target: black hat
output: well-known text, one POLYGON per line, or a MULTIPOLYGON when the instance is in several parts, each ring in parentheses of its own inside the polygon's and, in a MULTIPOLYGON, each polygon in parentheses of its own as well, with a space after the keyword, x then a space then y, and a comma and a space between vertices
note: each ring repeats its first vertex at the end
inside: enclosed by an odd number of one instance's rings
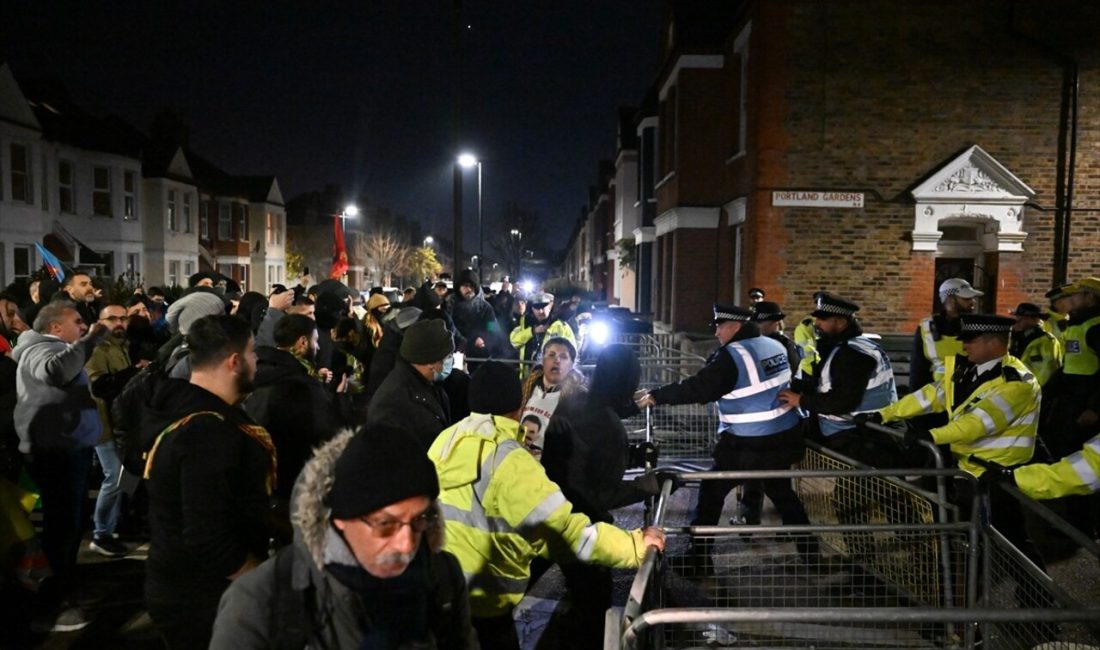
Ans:
POLYGON ((748 294, 751 297, 759 296, 761 298, 765 297, 765 292, 762 288, 754 287, 749 289, 748 294))
POLYGON ((833 296, 825 292, 819 292, 815 297, 815 309, 811 315, 816 318, 824 318, 840 316, 843 317, 852 317, 860 308, 858 304, 837 296, 833 296))
POLYGON ((496 361, 489 361, 481 364, 473 374, 470 380, 468 401, 471 412, 494 415, 503 415, 518 410, 522 404, 522 389, 516 367, 496 361))
POLYGON ((964 341, 968 341, 984 334, 1008 334, 1015 322, 1014 318, 989 314, 965 314, 960 317, 960 331, 957 339, 964 341))
POLYGON ((1009 314, 1016 316, 1025 316, 1045 319, 1049 318, 1049 314, 1045 313, 1038 305, 1024 302, 1026 303, 1021 303, 1013 310, 1009 314))
POLYGON ((409 326, 405 331, 399 350, 400 356, 411 364, 430 364, 444 359, 455 351, 453 337, 441 319, 419 321, 409 326))
POLYGON ((781 308, 777 303, 768 301, 762 301, 754 305, 754 309, 753 320, 757 322, 768 321, 775 321, 782 320, 785 316, 781 308))
POLYGON ((332 518, 352 519, 369 514, 387 506, 412 497, 423 496, 434 499, 440 494, 436 471, 425 450, 410 434, 399 430, 368 430, 362 429, 352 437, 335 464, 332 487, 324 500, 331 509, 332 518))
POLYGON ((723 322, 734 321, 747 322, 752 320, 754 314, 751 310, 737 306, 725 305, 713 303, 713 312, 714 316, 711 324, 715 326, 723 322))

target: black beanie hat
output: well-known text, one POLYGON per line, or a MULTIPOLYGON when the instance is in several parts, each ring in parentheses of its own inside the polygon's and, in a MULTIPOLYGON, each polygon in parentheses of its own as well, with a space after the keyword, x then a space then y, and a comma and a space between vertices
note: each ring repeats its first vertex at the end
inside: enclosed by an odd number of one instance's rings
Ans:
POLYGON ((434 499, 439 495, 439 486, 435 468, 421 445, 409 434, 399 430, 376 429, 369 431, 361 430, 354 435, 336 462, 332 487, 326 499, 333 518, 350 519, 361 517, 408 498, 422 496, 434 499))
POLYGON ((494 415, 504 415, 516 410, 522 405, 522 389, 518 374, 517 368, 497 361, 490 361, 481 364, 472 376, 470 381, 468 402, 471 412, 494 415))
POLYGON ((424 320, 413 324, 406 329, 400 347, 400 356, 411 364, 431 364, 444 359, 455 351, 453 338, 442 320, 424 320))

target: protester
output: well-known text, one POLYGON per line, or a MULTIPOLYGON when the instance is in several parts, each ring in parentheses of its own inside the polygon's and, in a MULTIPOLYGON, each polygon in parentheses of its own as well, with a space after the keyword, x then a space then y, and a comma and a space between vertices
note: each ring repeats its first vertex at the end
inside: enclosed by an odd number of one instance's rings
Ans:
POLYGON ((500 342, 501 338, 494 310, 485 298, 477 273, 470 268, 461 272, 458 277, 457 288, 451 313, 455 326, 465 340, 465 345, 460 351, 464 352, 469 359, 479 359, 493 357, 500 342))
POLYGON ((232 316, 207 316, 192 324, 187 335, 192 369, 189 381, 167 378, 158 386, 148 407, 150 429, 161 432, 146 458, 145 473, 148 484, 151 539, 146 569, 145 595, 151 619, 170 649, 208 647, 219 598, 232 581, 258 565, 267 556, 269 499, 276 484, 276 455, 270 435, 236 406, 251 391, 257 366, 250 326, 232 316))
MULTIPOLYGON (((546 340, 542 357, 542 364, 534 369, 524 383, 522 415, 524 420, 531 416, 537 419, 539 431, 545 432, 557 408, 563 403, 578 398, 582 401, 586 389, 584 375, 573 366, 576 359, 576 348, 567 338, 555 337, 546 340)), ((541 456, 543 445, 543 436, 536 434, 531 434, 524 441, 525 446, 537 457, 541 456)))
POLYGON ((84 365, 96 343, 108 330, 98 322, 90 328, 70 301, 54 301, 43 307, 35 318, 33 330, 22 334, 12 356, 17 363, 17 402, 14 413, 14 424, 20 440, 19 449, 25 456, 26 466, 41 494, 43 518, 42 543, 54 576, 40 591, 41 624, 55 631, 69 631, 82 628, 89 622, 80 609, 68 601, 72 594, 93 450, 101 435, 102 428, 84 365))
POLYGON ((319 449, 298 480, 294 505, 295 543, 232 585, 222 599, 210 649, 217 650, 284 648, 405 648, 476 649, 465 579, 455 558, 443 550, 443 528, 438 503, 438 480, 420 445, 399 431, 366 430, 354 435, 347 431, 319 449))
POLYGON ((512 611, 523 596, 532 559, 544 551, 561 560, 571 557, 614 568, 637 568, 649 546, 664 549, 664 533, 658 527, 626 531, 574 512, 558 486, 548 479, 542 467, 518 442, 521 385, 515 370, 500 362, 490 361, 480 366, 471 379, 470 401, 471 415, 440 434, 427 453, 438 471, 447 535, 445 549, 455 554, 468 580, 473 623, 483 648, 509 650, 519 647, 512 611))

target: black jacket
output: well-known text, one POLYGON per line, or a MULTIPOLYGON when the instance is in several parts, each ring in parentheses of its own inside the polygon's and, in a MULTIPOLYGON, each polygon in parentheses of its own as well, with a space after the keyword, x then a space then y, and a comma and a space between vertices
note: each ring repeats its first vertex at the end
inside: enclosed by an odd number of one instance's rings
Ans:
POLYGON ((451 316, 457 329, 466 340, 465 353, 470 357, 486 358, 494 355, 502 340, 495 312, 484 296, 476 273, 467 269, 461 273, 455 284, 456 290, 451 316), (472 283, 476 288, 476 294, 470 299, 464 299, 459 288, 463 282, 472 283), (484 348, 474 348, 474 341, 479 337, 486 343, 484 348))
POLYGON ((266 556, 269 534, 268 522, 269 500, 266 483, 271 458, 266 449, 239 428, 254 423, 242 409, 225 403, 217 396, 184 380, 166 379, 159 384, 144 412, 144 426, 161 432, 184 417, 201 412, 215 412, 221 417, 200 414, 161 437, 153 455, 148 487, 151 541, 146 570, 146 596, 149 601, 187 603, 221 593, 229 584, 228 576, 240 569, 249 555, 261 560, 266 556))
POLYGON ((449 401, 445 391, 437 385, 426 380, 405 360, 399 359, 369 403, 366 423, 368 431, 379 426, 398 427, 411 435, 423 445, 425 452, 441 431, 452 424, 449 401))
POLYGON ((288 500, 297 475, 312 453, 313 448, 333 437, 339 429, 349 424, 347 406, 341 395, 335 395, 329 391, 290 353, 276 348, 261 347, 256 350, 258 360, 254 389, 242 405, 249 416, 268 430, 276 447, 278 466, 278 481, 274 496, 288 500))
POLYGON ((393 319, 383 325, 384 332, 378 348, 374 351, 369 365, 365 392, 368 397, 373 396, 395 365, 397 360, 400 347, 403 337, 403 332, 393 319))
POLYGON ((816 383, 811 387, 805 387, 800 402, 801 407, 815 414, 839 415, 852 412, 859 406, 877 366, 877 360, 850 347, 844 342, 863 333, 859 324, 854 322, 836 338, 822 336, 817 344, 818 360, 814 362, 812 375, 816 383), (830 366, 830 390, 826 393, 817 392, 823 368, 834 348, 838 348, 830 366))

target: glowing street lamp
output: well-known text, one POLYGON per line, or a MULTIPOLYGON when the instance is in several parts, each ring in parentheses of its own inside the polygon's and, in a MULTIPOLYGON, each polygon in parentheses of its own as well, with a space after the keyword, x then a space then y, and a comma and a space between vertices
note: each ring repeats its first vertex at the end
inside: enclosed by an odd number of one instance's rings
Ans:
POLYGON ((476 167, 477 171, 478 205, 478 239, 477 270, 479 278, 481 277, 481 261, 483 249, 483 223, 482 200, 482 162, 477 157, 470 153, 463 153, 458 156, 457 162, 460 167, 467 169, 476 167))

